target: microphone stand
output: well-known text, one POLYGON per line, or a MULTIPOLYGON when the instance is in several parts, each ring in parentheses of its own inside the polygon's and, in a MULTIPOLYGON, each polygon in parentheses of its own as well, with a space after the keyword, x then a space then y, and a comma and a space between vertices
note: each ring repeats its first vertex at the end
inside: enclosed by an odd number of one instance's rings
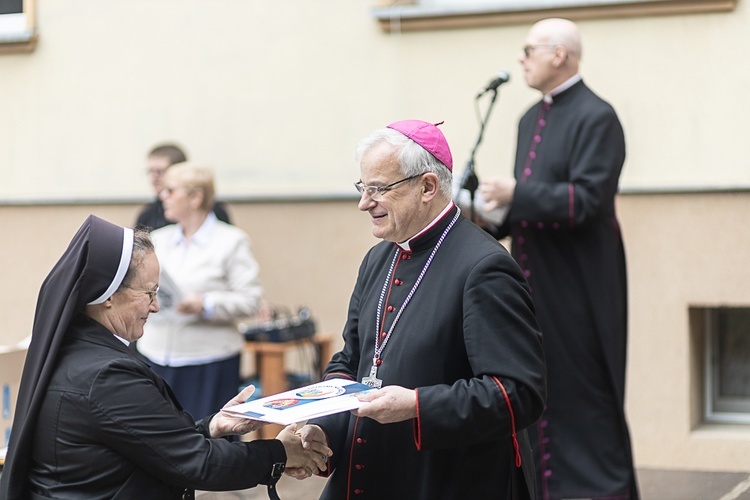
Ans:
MULTIPOLYGON (((484 116, 481 121, 481 126, 477 140, 473 148, 461 181, 461 189, 469 190, 470 200, 470 220, 476 223, 475 204, 475 194, 479 184, 479 181, 474 168, 475 162, 475 155, 482 140, 486 124, 490 114, 498 95, 497 88, 491 89, 493 94, 484 116)), ((477 96, 476 100, 484 94, 483 92, 477 96)))

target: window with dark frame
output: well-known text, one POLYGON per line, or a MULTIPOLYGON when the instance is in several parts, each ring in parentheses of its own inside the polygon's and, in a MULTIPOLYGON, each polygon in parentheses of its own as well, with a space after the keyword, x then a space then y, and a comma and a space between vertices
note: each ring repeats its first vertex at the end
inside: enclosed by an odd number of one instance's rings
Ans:
POLYGON ((23 0, 0 0, 0 14, 6 14, 23 13, 23 0))
POLYGON ((719 307, 707 309, 705 317, 705 357, 704 374, 705 404, 704 419, 706 423, 719 423, 750 424, 750 307, 719 307))

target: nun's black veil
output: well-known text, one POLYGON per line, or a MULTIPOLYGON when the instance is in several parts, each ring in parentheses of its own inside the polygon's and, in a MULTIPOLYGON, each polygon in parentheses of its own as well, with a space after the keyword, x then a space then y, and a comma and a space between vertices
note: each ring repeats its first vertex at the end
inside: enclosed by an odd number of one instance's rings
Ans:
POLYGON ((33 436, 39 409, 56 362, 61 343, 73 318, 89 304, 102 303, 117 290, 128 268, 132 253, 133 231, 128 228, 122 228, 92 215, 85 221, 71 241, 67 249, 42 284, 37 302, 31 340, 24 367, 15 411, 8 452, 0 481, 0 499, 23 498, 33 436))

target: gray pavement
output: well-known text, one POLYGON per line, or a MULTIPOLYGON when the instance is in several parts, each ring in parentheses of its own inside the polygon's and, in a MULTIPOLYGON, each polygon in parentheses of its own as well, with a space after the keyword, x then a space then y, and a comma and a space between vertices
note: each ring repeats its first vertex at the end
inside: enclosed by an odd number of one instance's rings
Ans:
POLYGON ((673 471, 649 469, 638 469, 638 475, 642 500, 750 500, 750 472, 740 472, 673 471))
MULTIPOLYGON (((650 469, 638 469, 639 486, 642 500, 750 500, 750 472, 718 472, 650 469)), ((315 477, 300 481, 284 476, 279 482, 277 489, 282 500, 317 500, 325 484, 325 479, 315 477)), ((197 492, 196 497, 200 500, 264 500, 268 499, 265 485, 256 488, 230 492, 197 492)))
MULTIPOLYGON (((750 472, 718 472, 696 471, 678 471, 651 469, 639 469, 638 474, 640 491, 642 500, 750 500, 750 472)), ((317 500, 325 483, 323 479, 315 477, 302 481, 298 481, 284 476, 277 487, 281 500, 317 500)), ((197 498, 201 500, 267 500, 265 485, 257 488, 234 492, 199 492, 197 498)))

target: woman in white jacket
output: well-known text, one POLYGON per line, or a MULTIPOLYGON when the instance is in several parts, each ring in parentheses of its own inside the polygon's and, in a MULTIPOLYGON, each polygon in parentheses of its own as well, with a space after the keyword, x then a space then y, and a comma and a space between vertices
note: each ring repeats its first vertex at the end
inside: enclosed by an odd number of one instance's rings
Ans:
POLYGON ((238 392, 240 357, 244 340, 233 321, 256 313, 261 302, 262 288, 258 277, 259 267, 251 252, 249 236, 241 229, 218 220, 211 209, 214 202, 214 180, 210 168, 190 163, 172 165, 165 175, 164 188, 160 194, 167 219, 176 223, 151 232, 156 253, 162 266, 159 298, 162 310, 148 322, 143 338, 137 344, 138 351, 147 358, 156 372, 168 381, 184 408, 198 419, 212 412, 238 392))

